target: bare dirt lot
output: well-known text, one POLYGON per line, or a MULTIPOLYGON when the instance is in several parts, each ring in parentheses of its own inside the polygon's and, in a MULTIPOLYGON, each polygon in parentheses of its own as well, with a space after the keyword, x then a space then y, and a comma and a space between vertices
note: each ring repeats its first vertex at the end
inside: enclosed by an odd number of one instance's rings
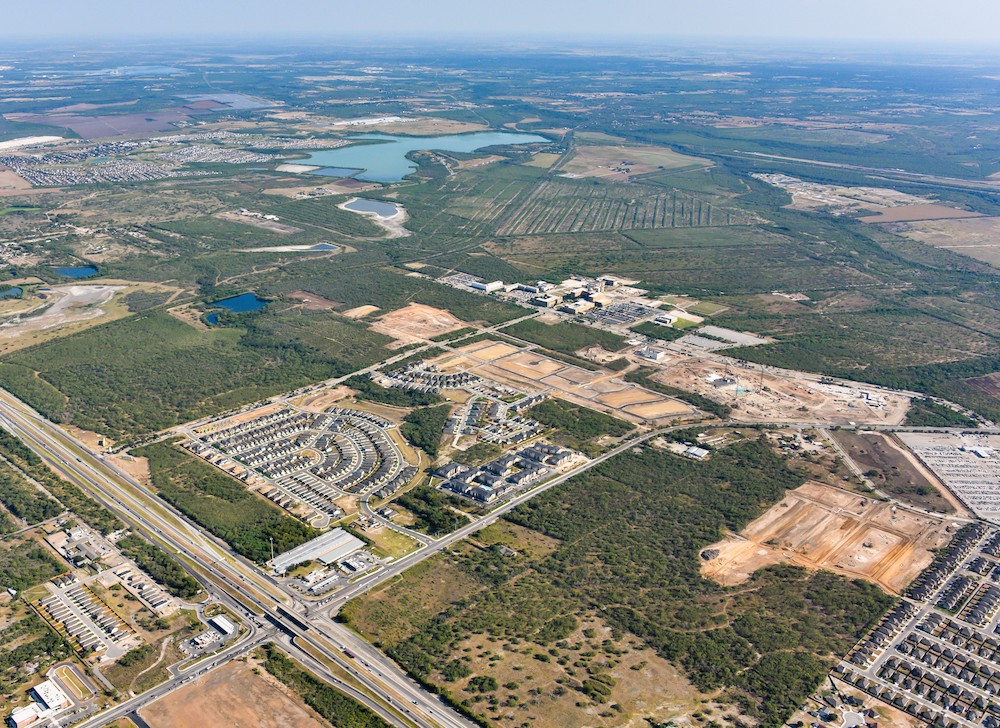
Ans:
POLYGON ((0 193, 22 194, 26 190, 31 190, 31 184, 11 170, 6 168, 0 168, 0 193))
POLYGON ((891 593, 899 593, 932 559, 931 550, 940 547, 951 537, 942 519, 819 483, 810 482, 786 494, 785 498, 747 526, 744 530, 708 547, 703 554, 718 549, 718 555, 702 562, 702 575, 729 586, 744 582, 758 569, 774 563, 790 563, 813 569, 826 569, 875 582, 891 593))
POLYGON ((304 409, 316 412, 324 412, 330 407, 334 405, 338 402, 354 394, 353 390, 345 386, 338 386, 331 389, 326 389, 306 395, 295 402, 296 405, 304 409))
POLYGON ((374 331, 393 337, 397 342, 389 348, 395 348, 429 339, 464 327, 465 323, 447 311, 416 303, 412 303, 405 307, 385 314, 369 328, 374 331))
POLYGON ((348 318, 357 319, 367 316, 380 310, 379 307, 372 305, 363 305, 344 311, 342 315, 348 318))
POLYGON ((245 662, 232 662, 224 667, 209 673, 195 682, 169 694, 141 711, 140 715, 154 728, 176 728, 182 726, 210 726, 218 728, 323 728, 328 724, 303 703, 289 690, 265 673, 257 676, 245 662))
POLYGON ((852 459, 868 476, 879 490, 906 503, 925 509, 946 514, 957 512, 965 513, 965 509, 930 472, 891 435, 878 433, 858 433, 847 431, 838 431, 831 434, 852 459))
POLYGON ((279 411, 283 409, 283 405, 278 403, 273 403, 264 406, 245 411, 223 419, 213 421, 205 425, 195 428, 194 432, 200 436, 222 429, 230 428, 279 411))
POLYGON ((93 325, 98 319, 109 320, 127 315, 127 308, 121 304, 111 305, 113 298, 126 286, 94 285, 68 285, 55 287, 48 291, 40 291, 36 293, 35 305, 29 310, 21 311, 0 323, 0 353, 4 353, 42 342, 56 334, 61 335, 93 325))
POLYGON ((304 291, 296 291, 287 295, 286 298, 301 302, 303 308, 310 310, 318 310, 320 311, 333 310, 338 304, 323 297, 315 294, 304 291))
POLYGON ((148 459, 143 457, 137 457, 126 454, 117 454, 106 458, 129 475, 141 483, 147 484, 151 482, 151 478, 148 459))
POLYGON ((687 404, 620 379, 618 373, 605 370, 590 371, 548 357, 535 351, 523 350, 510 344, 488 340, 459 347, 454 354, 445 354, 434 361, 444 372, 471 370, 485 377, 507 383, 524 391, 545 392, 583 406, 610 413, 637 424, 659 424, 694 412, 687 404))
MULTIPOLYGON (((784 371, 780 377, 768 371, 764 374, 762 386, 759 367, 741 368, 734 363, 730 366, 723 360, 694 355, 675 358, 658 366, 654 379, 668 385, 694 392, 733 407, 732 418, 749 422, 808 419, 833 425, 853 422, 867 424, 899 424, 904 418, 909 405, 909 398, 872 387, 824 385, 805 377, 799 378, 792 372, 784 371), (708 379, 714 376, 736 380, 735 384, 718 388, 708 379), (871 394, 871 400, 862 396, 865 390, 871 394)), ((650 362, 638 360, 646 366, 650 362)))
POLYGON ((170 315, 200 331, 207 331, 208 327, 201 319, 202 311, 191 304, 184 304, 167 309, 167 311, 170 315))
POLYGON ((987 263, 1000 268, 1000 217, 980 217, 973 219, 947 220, 920 222, 900 226, 895 230, 906 236, 924 243, 949 250, 987 263))
POLYGON ((886 208, 878 211, 878 214, 859 218, 862 222, 871 223, 885 223, 915 221, 982 217, 981 214, 934 204, 919 204, 900 207, 886 208))

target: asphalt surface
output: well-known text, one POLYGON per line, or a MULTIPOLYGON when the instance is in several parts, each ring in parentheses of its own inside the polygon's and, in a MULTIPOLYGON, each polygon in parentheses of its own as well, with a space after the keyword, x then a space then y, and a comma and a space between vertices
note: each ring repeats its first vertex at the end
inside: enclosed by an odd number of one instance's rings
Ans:
MULTIPOLYGON (((391 700, 403 716, 389 721, 396 725, 464 727, 474 725, 401 673, 392 661, 370 646, 358 645, 357 660, 338 656, 338 648, 325 641, 326 634, 345 643, 353 636, 342 626, 328 623, 321 634, 300 627, 290 618, 275 611, 278 606, 292 605, 294 598, 279 585, 188 524, 141 486, 87 452, 62 431, 8 396, 0 396, 0 423, 18 435, 58 471, 146 536, 177 554, 186 557, 187 565, 212 594, 250 623, 262 624, 261 615, 288 635, 297 637, 296 648, 305 643, 342 669, 349 671, 368 691, 391 700)), ((177 686, 176 680, 162 685, 147 694, 156 699, 177 686)), ((338 679, 329 666, 318 672, 327 681, 338 679)))
MULTIPOLYGON (((339 591, 322 610, 233 553, 227 545, 205 534, 128 475, 93 455, 68 434, 7 393, 0 391, 0 424, 18 436, 53 467, 147 537, 174 552, 214 597, 238 613, 250 629, 248 635, 232 646, 153 689, 88 720, 85 728, 97 728, 140 708, 257 645, 279 636, 293 658, 396 725, 466 727, 474 725, 407 677, 387 656, 332 619, 346 601, 379 585, 494 522, 524 502, 625 451, 671 431, 706 425, 701 423, 664 427, 629 439, 612 450, 512 498, 483 517, 439 539, 419 538, 423 546, 413 553, 339 591), (367 692, 379 696, 385 704, 343 682, 331 665, 350 674, 367 692), (293 617, 277 612, 279 606, 286 607, 293 617), (354 659, 344 655, 345 648, 355 654, 354 659), (322 662, 313 655, 324 655, 322 662)), ((852 429, 900 431, 967 432, 971 428, 881 427, 860 426, 852 429)), ((772 426, 823 427, 823 422, 780 422, 772 426)), ((733 421, 712 424, 742 426, 748 423, 733 421)), ((1000 428, 982 428, 974 431, 998 433, 1000 428)))

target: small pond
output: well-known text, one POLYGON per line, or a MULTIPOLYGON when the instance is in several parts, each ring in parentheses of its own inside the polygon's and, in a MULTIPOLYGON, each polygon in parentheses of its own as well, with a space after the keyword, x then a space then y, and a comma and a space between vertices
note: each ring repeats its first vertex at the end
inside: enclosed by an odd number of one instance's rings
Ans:
MULTIPOLYGON (((214 308, 221 308, 234 314, 253 312, 259 311, 267 305, 268 301, 258 298, 253 292, 249 292, 240 295, 220 300, 210 304, 214 308)), ((221 312, 214 312, 206 316, 206 321, 211 324, 217 324, 219 316, 221 312)))
POLYGON ((380 218, 390 218, 394 216, 398 213, 398 207, 394 204, 386 202, 362 198, 358 198, 344 205, 344 208, 356 212, 369 212, 377 214, 380 218))
POLYGON ((98 268, 95 266, 89 265, 87 266, 65 267, 54 268, 55 272, 60 275, 72 278, 86 278, 94 276, 98 273, 98 268))

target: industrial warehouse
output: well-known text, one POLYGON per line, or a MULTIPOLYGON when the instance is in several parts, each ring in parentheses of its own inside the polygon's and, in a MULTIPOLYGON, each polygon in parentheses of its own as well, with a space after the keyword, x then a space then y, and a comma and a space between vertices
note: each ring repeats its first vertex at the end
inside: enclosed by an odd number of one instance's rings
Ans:
POLYGON ((317 561, 325 565, 335 564, 348 557, 365 546, 364 542, 340 528, 334 528, 326 533, 280 555, 269 562, 270 567, 276 574, 284 574, 293 566, 310 561, 317 561))

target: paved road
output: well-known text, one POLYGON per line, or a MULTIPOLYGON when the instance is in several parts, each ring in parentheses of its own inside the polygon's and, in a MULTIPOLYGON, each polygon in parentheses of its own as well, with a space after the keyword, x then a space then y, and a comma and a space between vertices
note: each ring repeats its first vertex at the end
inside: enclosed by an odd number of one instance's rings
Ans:
MULTIPOLYGON (((692 424, 662 428, 631 438, 611 451, 511 499, 486 516, 434 541, 382 570, 338 592, 327 612, 309 613, 311 607, 301 597, 231 552, 227 546, 203 533, 140 484, 87 451, 69 435, 5 392, 0 391, 0 424, 15 433, 62 474, 152 540, 184 557, 185 565, 217 597, 252 624, 263 625, 259 615, 264 615, 286 635, 293 656, 329 682, 341 680, 332 669, 306 651, 307 647, 358 680, 368 690, 387 699, 393 707, 406 713, 405 719, 394 716, 393 724, 468 728, 472 724, 411 681, 386 656, 343 626, 330 619, 348 599, 372 588, 495 521, 520 504, 621 453, 668 432, 704 425, 692 424), (279 605, 291 605, 312 628, 303 630, 294 620, 275 611, 279 605), (345 646, 358 657, 353 660, 340 656, 345 646)), ((119 707, 124 708, 144 699, 155 700, 189 679, 186 673, 119 707)), ((865 429, 950 432, 965 432, 968 428, 913 428, 885 426, 865 429)), ((230 652, 225 651, 199 668, 198 674, 218 666, 230 652)), ((819 427, 825 423, 783 421, 776 426, 819 427)), ((86 724, 91 728, 112 720, 109 714, 102 714, 86 724)), ((747 425, 733 420, 718 425, 747 425)))
MULTIPOLYGON (((408 705, 404 710, 413 714, 412 722, 419 726, 442 726, 466 728, 472 724, 402 674, 388 658, 373 648, 366 650, 363 664, 335 656, 336 647, 297 625, 288 617, 275 612, 276 607, 293 601, 273 580, 236 558, 212 539, 207 538, 176 515, 134 481, 129 482, 77 444, 64 432, 18 403, 13 405, 6 393, 0 395, 0 423, 19 436, 63 475, 83 488, 100 502, 149 538, 186 558, 188 568, 210 587, 210 591, 247 620, 252 621, 265 614, 285 632, 294 636, 344 669, 352 669, 358 680, 373 694, 391 696, 397 705, 408 705)), ((319 674, 329 680, 336 676, 328 668, 319 674)))
MULTIPOLYGON (((905 599, 918 608, 915 616, 893 637, 869 667, 864 669, 847 661, 841 661, 845 667, 880 685, 891 688, 906 695, 907 700, 912 700, 935 714, 945 712, 948 718, 955 721, 958 725, 974 728, 976 724, 956 714, 944 711, 943 707, 924 697, 887 682, 878 676, 878 671, 888 659, 894 657, 920 667, 924 672, 936 679, 941 677, 949 683, 956 683, 955 677, 914 657, 898 652, 895 647, 905 641, 911 634, 941 645, 943 649, 949 649, 959 653, 965 652, 975 660, 975 653, 956 646, 945 640, 916 628, 931 613, 941 614, 935 607, 940 596, 951 584, 953 576, 960 573, 981 554, 980 548, 992 535, 993 531, 987 531, 970 552, 948 576, 942 580, 941 585, 923 600, 905 599)), ((993 702, 994 695, 964 680, 961 686, 989 704, 993 702)), ((976 631, 988 635, 994 631, 987 625, 973 627, 976 631)), ((971 627, 956 619, 956 623, 961 627, 971 627)), ((996 627, 997 619, 995 615, 991 621, 996 627)))

